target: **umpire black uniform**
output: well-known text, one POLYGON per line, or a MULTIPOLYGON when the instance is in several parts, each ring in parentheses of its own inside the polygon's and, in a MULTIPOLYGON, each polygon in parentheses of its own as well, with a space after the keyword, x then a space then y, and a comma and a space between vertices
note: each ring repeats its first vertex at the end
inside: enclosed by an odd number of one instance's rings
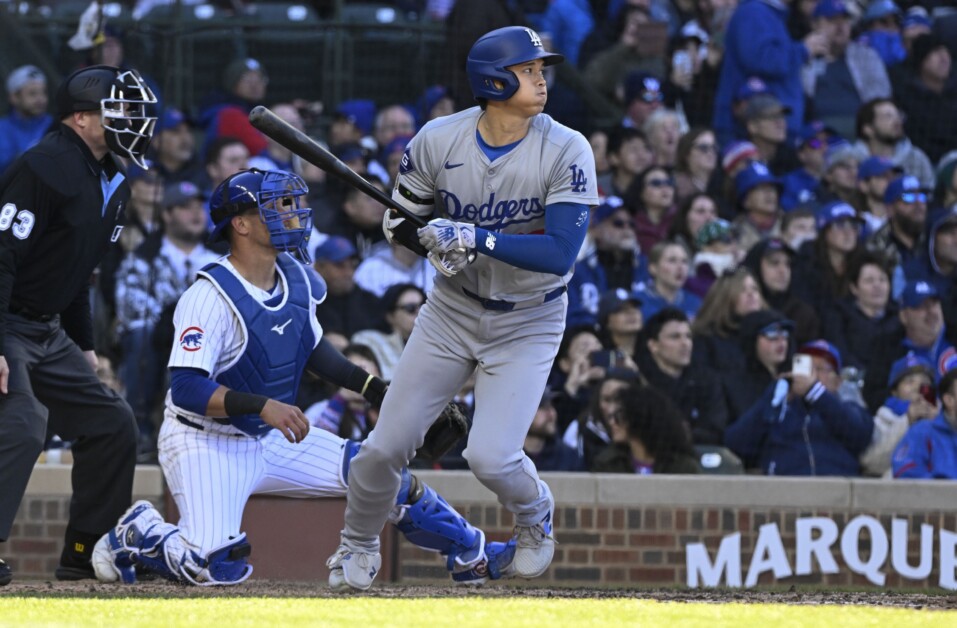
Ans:
MULTIPOLYGON (((63 554, 55 576, 69 580, 95 577, 89 560, 96 540, 111 528, 131 502, 137 435, 132 412, 124 399, 100 382, 84 352, 93 350, 89 279, 110 244, 118 239, 130 190, 115 153, 137 160, 148 144, 153 124, 142 107, 128 100, 156 101, 137 75, 103 65, 78 71, 66 79, 55 97, 59 119, 77 126, 76 118, 83 119, 84 128, 62 124, 19 158, 0 178, 0 354, 9 370, 6 393, 0 396, 0 541, 6 541, 32 470, 48 434, 55 433, 74 444, 73 492, 63 554), (89 111, 94 115, 74 116, 75 111, 89 111)), ((0 389, 2 393, 4 364, 0 361, 0 389)))

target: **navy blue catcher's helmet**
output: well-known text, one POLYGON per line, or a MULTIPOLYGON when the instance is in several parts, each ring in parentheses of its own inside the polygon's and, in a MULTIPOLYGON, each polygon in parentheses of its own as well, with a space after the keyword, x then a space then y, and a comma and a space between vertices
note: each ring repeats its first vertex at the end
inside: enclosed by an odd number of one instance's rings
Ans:
POLYGON ((297 175, 283 171, 264 171, 253 168, 236 173, 218 185, 210 200, 210 217, 214 226, 209 237, 210 243, 225 239, 225 231, 232 218, 250 210, 258 210, 261 221, 267 226, 273 246, 278 250, 296 253, 303 262, 310 263, 306 247, 312 230, 312 209, 304 206, 308 188, 302 178, 297 175))
POLYGON ((563 55, 548 52, 544 50, 540 37, 535 31, 526 27, 512 26, 494 30, 482 36, 472 47, 468 56, 466 68, 471 88, 475 98, 499 101, 507 100, 518 90, 519 82, 515 74, 504 68, 517 64, 542 58, 546 66, 561 63, 564 59, 563 55), (496 86, 496 81, 500 82, 504 87, 500 89, 496 86))

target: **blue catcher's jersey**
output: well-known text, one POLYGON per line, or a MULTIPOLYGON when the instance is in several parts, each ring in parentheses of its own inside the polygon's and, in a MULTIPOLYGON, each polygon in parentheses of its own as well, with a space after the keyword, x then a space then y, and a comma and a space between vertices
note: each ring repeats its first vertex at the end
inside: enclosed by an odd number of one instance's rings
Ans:
MULTIPOLYGON (((201 274, 213 283, 230 304, 244 328, 244 344, 236 361, 214 378, 217 383, 234 390, 264 395, 272 399, 290 404, 294 403, 306 361, 318 342, 310 320, 314 316, 312 291, 314 287, 303 266, 286 254, 280 254, 277 263, 287 282, 285 291, 276 304, 258 302, 232 272, 217 262, 204 267, 201 274)), ((257 415, 230 416, 231 425, 255 437, 273 429, 257 415)), ((315 288, 322 290, 321 282, 316 282, 315 288)))

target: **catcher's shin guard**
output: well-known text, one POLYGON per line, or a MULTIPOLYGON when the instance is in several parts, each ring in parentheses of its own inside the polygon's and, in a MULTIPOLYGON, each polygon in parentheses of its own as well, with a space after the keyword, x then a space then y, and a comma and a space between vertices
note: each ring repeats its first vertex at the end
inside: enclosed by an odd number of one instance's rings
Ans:
POLYGON ((485 540, 484 533, 470 524, 430 487, 419 480, 406 469, 402 469, 402 481, 395 505, 388 519, 405 535, 409 541, 424 549, 439 552, 447 557, 450 571, 475 564, 485 559, 485 540))
POLYGON ((136 582, 134 554, 139 551, 147 529, 158 523, 164 523, 162 518, 149 501, 141 500, 132 505, 121 517, 117 525, 99 539, 94 548, 91 560, 97 579, 104 582, 113 582, 120 580, 128 585, 136 582))
POLYGON ((254 568, 245 560, 251 553, 251 545, 247 542, 245 533, 240 533, 239 536, 231 538, 227 542, 212 550, 203 558, 190 551, 180 564, 180 571, 185 579, 194 584, 202 586, 229 585, 239 584, 249 578, 254 568))

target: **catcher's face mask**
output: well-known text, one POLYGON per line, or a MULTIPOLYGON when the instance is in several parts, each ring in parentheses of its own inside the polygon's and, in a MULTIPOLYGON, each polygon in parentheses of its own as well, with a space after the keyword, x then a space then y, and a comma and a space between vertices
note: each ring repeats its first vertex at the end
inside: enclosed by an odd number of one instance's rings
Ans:
POLYGON ((129 158, 140 168, 147 169, 144 157, 153 134, 156 118, 147 114, 147 106, 157 102, 156 97, 138 73, 134 69, 121 72, 111 84, 109 95, 101 100, 101 121, 105 131, 106 142, 111 151, 123 157, 129 158))
POLYGON ((312 230, 312 209, 304 206, 308 189, 302 178, 294 174, 277 171, 264 172, 261 189, 258 195, 260 218, 269 230, 271 242, 277 249, 297 253, 301 261, 309 264, 311 260, 306 247, 312 230))

